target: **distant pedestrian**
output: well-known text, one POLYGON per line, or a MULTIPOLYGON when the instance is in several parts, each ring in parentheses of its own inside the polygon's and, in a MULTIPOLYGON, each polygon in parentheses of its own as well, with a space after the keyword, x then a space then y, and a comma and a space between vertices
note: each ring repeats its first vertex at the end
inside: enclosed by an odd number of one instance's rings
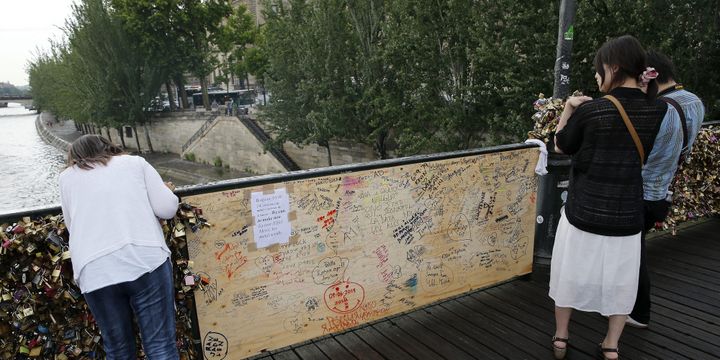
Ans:
POLYGON ((668 103, 668 110, 642 172, 644 183, 644 227, 641 239, 641 258, 639 283, 637 297, 632 313, 628 315, 627 324, 634 327, 647 328, 650 320, 651 309, 650 292, 651 284, 646 262, 645 235, 656 223, 665 221, 670 209, 672 199, 671 184, 680 162, 688 156, 699 131, 705 114, 705 110, 701 100, 694 94, 686 90, 675 79, 675 68, 670 58, 660 52, 647 51, 648 65, 656 69, 659 74, 657 78, 659 99, 668 103))
POLYGON ((172 193, 173 185, 162 181, 158 172, 141 157, 128 155, 120 148, 99 135, 85 135, 72 142, 68 152, 68 166, 60 175, 60 193, 63 216, 70 235, 69 245, 75 281, 80 288, 100 329, 105 351, 108 359, 136 359, 135 322, 139 328, 144 351, 148 359, 178 360, 176 341, 174 291, 170 255, 158 218, 167 219, 173 217, 178 207, 178 198, 172 193))
POLYGON ((647 68, 645 51, 637 39, 626 35, 609 41, 601 46, 594 59, 595 76, 600 91, 610 95, 604 98, 570 97, 560 118, 555 139, 556 149, 573 156, 567 200, 557 230, 552 254, 549 295, 554 300, 556 328, 552 343, 555 359, 566 358, 569 338, 569 324, 573 309, 596 312, 608 316, 608 330, 598 349, 604 359, 618 359, 618 344, 628 315, 632 310, 637 290, 641 248, 640 239, 643 226, 642 203, 643 182, 641 170, 667 108, 667 104, 655 99, 657 88, 654 71, 647 68), (639 88, 643 83, 647 84, 646 94, 639 88))
POLYGON ((234 102, 232 98, 231 97, 227 103, 226 102, 227 107, 226 110, 226 114, 231 116, 235 113, 233 113, 233 108, 234 102))

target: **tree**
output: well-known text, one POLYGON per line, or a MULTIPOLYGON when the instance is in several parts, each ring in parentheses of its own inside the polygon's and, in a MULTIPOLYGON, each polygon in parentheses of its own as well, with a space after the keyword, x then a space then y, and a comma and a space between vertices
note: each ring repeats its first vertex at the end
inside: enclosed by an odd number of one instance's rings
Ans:
MULTIPOLYGON (((31 83, 35 83, 34 94, 38 95, 42 104, 60 116, 71 118, 81 124, 92 124, 99 127, 118 127, 128 123, 134 127, 138 124, 147 125, 148 118, 147 111, 150 102, 156 95, 160 85, 168 74, 142 51, 136 38, 126 30, 120 17, 101 0, 84 0, 73 7, 73 14, 66 24, 65 31, 67 43, 54 44, 50 54, 38 56, 30 66, 31 83)), ((147 144, 152 152, 152 145, 146 128, 147 144)))
POLYGON ((184 60, 187 62, 189 71, 200 79, 205 109, 210 110, 210 105, 207 90, 207 76, 217 67, 218 61, 217 57, 219 38, 223 36, 221 24, 222 20, 230 15, 232 9, 228 0, 178 0, 180 5, 183 10, 177 30, 181 38, 185 39, 183 43, 192 50, 184 60))
POLYGON ((557 18, 557 9, 541 1, 520 2, 507 0, 489 1, 468 1, 436 2, 395 1, 386 4, 387 16, 383 31, 386 35, 384 60, 392 69, 393 80, 397 83, 399 111, 395 113, 395 124, 391 125, 395 131, 400 153, 408 154, 463 149, 519 140, 524 134, 528 106, 540 90, 551 88, 553 59, 554 27, 553 19, 557 18))
POLYGON ((268 61, 264 30, 265 26, 257 30, 254 41, 254 46, 248 48, 245 52, 245 60, 244 62, 248 73, 256 77, 261 89, 263 96, 263 106, 266 105, 266 99, 265 78, 268 71, 268 61))
POLYGON ((705 102, 707 109, 707 117, 714 119, 720 117, 720 75, 715 69, 720 59, 720 0, 693 0, 689 1, 659 0, 632 2, 614 1, 587 1, 579 2, 575 28, 576 32, 575 46, 573 50, 574 67, 572 80, 576 88, 584 90, 588 95, 599 96, 593 76, 595 72, 592 64, 595 52, 608 39, 627 34, 637 37, 645 47, 660 50, 672 58, 678 70, 677 79, 685 84, 687 89, 699 95, 705 102))
MULTIPOLYGON (((163 72, 168 74, 164 82, 168 95, 171 111, 175 111, 175 103, 170 82, 175 80, 176 86, 183 83, 182 78, 184 73, 187 69, 185 65, 185 60, 192 48, 178 34, 184 10, 178 0, 111 0, 111 4, 117 15, 122 21, 123 27, 130 33, 137 43, 139 49, 147 59, 152 61, 154 66, 161 68, 163 72)), ((184 107, 187 107, 187 100, 183 95, 180 99, 184 107)))
POLYGON ((361 129, 365 126, 354 118, 355 103, 358 95, 353 84, 356 80, 354 67, 356 44, 352 41, 344 0, 328 0, 307 2, 303 0, 289 1, 288 7, 283 2, 277 5, 278 12, 268 12, 265 37, 269 60, 267 84, 273 95, 262 118, 267 119, 276 135, 276 143, 280 145, 288 140, 300 145, 314 143, 327 148, 329 165, 333 162, 329 142, 344 135, 354 140, 364 140, 361 129))
POLYGON ((255 42, 257 32, 252 18, 244 5, 240 4, 226 21, 219 29, 217 40, 217 46, 222 58, 221 64, 222 74, 226 83, 235 77, 243 79, 247 85, 247 78, 248 68, 246 58, 247 49, 255 42))

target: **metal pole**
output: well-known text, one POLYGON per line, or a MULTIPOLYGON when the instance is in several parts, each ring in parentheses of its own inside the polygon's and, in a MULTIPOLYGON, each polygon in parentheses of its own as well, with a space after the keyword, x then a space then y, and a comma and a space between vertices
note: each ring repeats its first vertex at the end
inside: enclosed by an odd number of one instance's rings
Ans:
POLYGON ((554 82, 553 95, 554 98, 566 98, 570 93, 570 68, 572 52, 572 45, 574 37, 574 21, 577 8, 577 0, 561 0, 559 16, 559 25, 556 58, 554 70, 555 78, 554 82))

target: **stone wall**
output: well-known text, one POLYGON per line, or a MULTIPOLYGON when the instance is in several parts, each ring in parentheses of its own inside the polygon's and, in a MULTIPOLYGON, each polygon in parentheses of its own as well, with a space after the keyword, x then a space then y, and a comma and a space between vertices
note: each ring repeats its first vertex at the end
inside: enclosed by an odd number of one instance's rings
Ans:
POLYGON ((213 164, 217 156, 222 160, 223 166, 227 165, 234 169, 261 174, 278 173, 287 171, 277 159, 268 152, 264 152, 263 145, 236 117, 226 116, 219 116, 208 130, 205 135, 193 143, 185 152, 194 154, 196 161, 202 161, 213 164))
POLYGON ((45 121, 44 117, 50 116, 46 114, 42 113, 36 117, 35 124, 37 132, 41 139, 46 143, 56 148, 64 153, 67 153, 70 143, 56 135, 48 129, 45 125, 45 121))
MULTIPOLYGON (((216 115, 202 111, 184 111, 180 112, 156 114, 147 125, 154 151, 159 152, 168 152, 182 155, 192 153, 197 161, 213 164, 216 157, 220 158, 224 164, 241 171, 250 171, 257 174, 279 173, 287 171, 277 159, 269 153, 264 152, 263 145, 237 118, 221 116, 205 131, 205 135, 196 140, 183 152, 182 146, 207 122, 212 120, 216 115)), ((339 165, 372 161, 378 159, 371 146, 346 141, 330 141, 333 165, 339 165)), ((285 143, 284 151, 303 169, 328 167, 327 149, 312 143, 301 148, 291 143, 285 143)), ((149 150, 144 126, 137 126, 137 135, 141 151, 149 150)), ((133 131, 132 137, 125 136, 125 144, 129 151, 137 151, 136 135, 133 131)), ((110 129, 112 141, 120 144, 120 136, 117 129, 110 129)), ((103 129, 102 134, 106 136, 107 130, 103 129)))
MULTIPOLYGON (((150 131, 150 140, 155 151, 164 152, 170 152, 178 154, 182 153, 182 147, 202 125, 213 117, 210 113, 203 112, 183 111, 185 112, 167 113, 159 114, 152 118, 148 127, 150 131)), ((144 126, 138 126, 137 131, 141 149, 146 151, 148 148, 144 126)), ((137 144, 134 132, 131 138, 125 137, 125 146, 131 150, 137 150, 137 144)), ((116 129, 111 129, 110 132, 114 142, 119 143, 120 137, 116 129)))
MULTIPOLYGON (((373 161, 378 159, 372 147, 364 144, 359 144, 346 141, 330 141, 330 146, 333 165, 340 165, 373 161)), ((305 145, 301 148, 292 143, 288 142, 282 145, 286 153, 303 169, 319 168, 328 166, 328 158, 327 149, 316 144, 311 144, 305 145)))

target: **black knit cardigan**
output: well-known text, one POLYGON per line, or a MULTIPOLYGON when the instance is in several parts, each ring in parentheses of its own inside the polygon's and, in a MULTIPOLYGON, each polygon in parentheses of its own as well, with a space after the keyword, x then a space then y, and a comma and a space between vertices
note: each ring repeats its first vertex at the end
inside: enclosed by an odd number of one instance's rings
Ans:
MULTIPOLYGON (((572 163, 565 214, 570 223, 581 230, 596 234, 610 236, 626 236, 641 232, 643 227, 643 183, 641 174, 642 164, 636 147, 618 111, 608 99, 599 98, 584 103, 577 108, 568 121, 566 127, 557 133, 555 138, 556 144, 563 152, 572 156, 572 163)), ((643 92, 638 89, 624 88, 616 88, 609 93, 616 97, 624 107, 643 144, 646 157, 650 152, 667 108, 667 104, 659 100, 648 101, 643 92)))

